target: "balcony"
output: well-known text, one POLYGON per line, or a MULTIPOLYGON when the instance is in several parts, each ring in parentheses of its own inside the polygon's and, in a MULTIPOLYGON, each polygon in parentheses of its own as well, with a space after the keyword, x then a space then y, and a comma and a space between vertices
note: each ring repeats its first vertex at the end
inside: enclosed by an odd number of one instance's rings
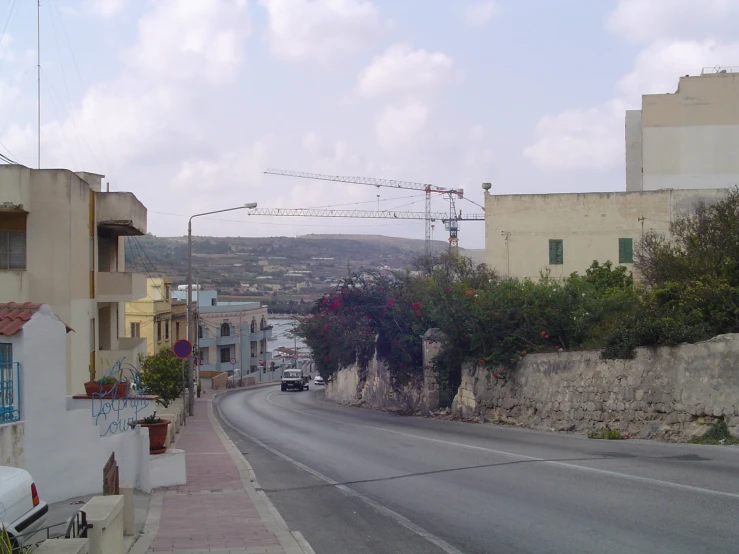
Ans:
POLYGON ((124 367, 129 364, 139 368, 139 357, 147 355, 146 338, 128 337, 118 339, 118 348, 115 350, 102 350, 98 351, 97 366, 97 378, 100 378, 106 374, 120 358, 124 358, 123 363, 124 367))
POLYGON ((272 326, 268 326, 267 328, 250 333, 250 341, 257 342, 265 339, 269 339, 272 335, 272 326))
POLYGON ((215 342, 216 346, 228 346, 237 344, 239 341, 239 337, 232 335, 230 336, 224 336, 226 337, 220 336, 216 337, 215 342))
POLYGON ((106 192, 96 194, 97 201, 96 206, 97 224, 99 231, 104 231, 114 236, 133 236, 147 234, 147 211, 144 205, 131 192, 106 192))
POLYGON ((125 272, 97 272, 97 289, 96 300, 99 302, 129 302, 138 300, 147 296, 147 282, 146 275, 142 274, 125 272))

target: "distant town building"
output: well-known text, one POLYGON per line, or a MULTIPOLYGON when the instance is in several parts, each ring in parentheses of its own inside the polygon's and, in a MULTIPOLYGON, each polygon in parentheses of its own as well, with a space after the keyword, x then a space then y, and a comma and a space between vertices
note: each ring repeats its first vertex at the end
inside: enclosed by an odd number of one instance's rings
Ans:
POLYGON ((145 338, 147 342, 147 354, 152 355, 164 349, 169 349, 173 346, 172 312, 172 299, 171 280, 164 278, 148 278, 147 283, 147 295, 141 299, 125 303, 125 332, 127 337, 138 338, 145 338))

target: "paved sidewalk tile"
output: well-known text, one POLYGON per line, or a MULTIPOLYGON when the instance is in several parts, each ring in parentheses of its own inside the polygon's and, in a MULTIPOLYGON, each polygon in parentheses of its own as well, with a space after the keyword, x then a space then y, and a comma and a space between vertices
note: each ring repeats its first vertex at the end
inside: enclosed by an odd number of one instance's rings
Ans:
POLYGON ((175 552, 179 554, 197 553, 250 554, 285 554, 285 550, 274 533, 268 529, 241 481, 238 469, 210 421, 208 411, 212 396, 204 396, 195 403, 195 415, 189 418, 181 433, 177 446, 185 451, 188 484, 164 489, 158 489, 153 492, 164 495, 157 534, 148 552, 175 552))

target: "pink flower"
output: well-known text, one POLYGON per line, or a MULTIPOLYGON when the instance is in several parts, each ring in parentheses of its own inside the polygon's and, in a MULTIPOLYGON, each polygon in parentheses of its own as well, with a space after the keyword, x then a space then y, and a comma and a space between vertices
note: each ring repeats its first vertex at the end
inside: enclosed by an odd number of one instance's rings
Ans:
POLYGON ((394 303, 394 299, 392 298, 391 298, 387 301, 386 306, 388 307, 392 307, 394 303))
POLYGON ((324 330, 328 331, 330 328, 328 324, 324 325, 324 330))
POLYGON ((419 311, 421 308, 421 304, 417 302, 414 302, 411 307, 414 311, 419 311))

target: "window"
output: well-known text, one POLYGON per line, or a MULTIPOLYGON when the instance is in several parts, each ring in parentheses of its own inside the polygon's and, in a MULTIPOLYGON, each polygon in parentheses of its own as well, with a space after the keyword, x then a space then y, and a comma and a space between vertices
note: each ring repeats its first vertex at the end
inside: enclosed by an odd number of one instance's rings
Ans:
POLYGON ((0 369, 5 369, 9 368, 13 361, 12 354, 12 344, 8 343, 0 343, 0 369))
POLYGON ((202 339, 204 334, 202 325, 199 325, 198 328, 198 338, 201 339, 202 339))
POLYGON ((563 265, 563 239, 549 239, 549 265, 563 265))
POLYGON ((628 264, 633 263, 633 238, 619 238, 619 264, 628 264))
POLYGON ((267 324, 266 323, 264 316, 261 318, 260 325, 260 330, 262 330, 266 329, 267 324))
POLYGON ((226 337, 230 336, 230 327, 228 323, 224 322, 221 326, 221 335, 222 337, 226 337))
POLYGON ((169 340, 170 323, 169 320, 165 320, 164 324, 165 336, 165 340, 169 340))
POLYGON ((250 331, 253 333, 255 333, 257 329, 256 320, 254 319, 253 318, 250 327, 250 331))
POLYGON ((175 322, 175 338, 179 340, 180 338, 180 322, 175 322))
POLYGON ((136 338, 140 337, 140 322, 130 323, 130 335, 131 337, 136 338))
POLYGON ((0 230, 0 269, 11 270, 22 270, 26 269, 26 230, 0 230))
POLYGON ((161 320, 159 320, 156 322, 157 332, 157 341, 161 341, 162 339, 162 324, 161 320))
POLYGON ((223 363, 230 363, 231 357, 231 355, 230 348, 221 348, 220 351, 220 362, 223 363))
POLYGON ((165 296, 166 294, 165 300, 168 302, 172 301, 171 300, 171 287, 168 285, 166 285, 165 288, 165 296))

